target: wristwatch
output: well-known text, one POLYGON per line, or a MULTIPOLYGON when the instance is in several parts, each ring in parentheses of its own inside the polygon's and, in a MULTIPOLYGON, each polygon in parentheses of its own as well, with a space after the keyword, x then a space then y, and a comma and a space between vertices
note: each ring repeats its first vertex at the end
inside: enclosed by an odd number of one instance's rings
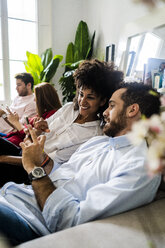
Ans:
POLYGON ((7 117, 7 114, 5 113, 0 116, 4 119, 7 117))
POLYGON ((34 180, 40 179, 46 176, 48 174, 46 174, 44 169, 41 167, 36 167, 36 165, 33 169, 28 175, 30 183, 34 180))

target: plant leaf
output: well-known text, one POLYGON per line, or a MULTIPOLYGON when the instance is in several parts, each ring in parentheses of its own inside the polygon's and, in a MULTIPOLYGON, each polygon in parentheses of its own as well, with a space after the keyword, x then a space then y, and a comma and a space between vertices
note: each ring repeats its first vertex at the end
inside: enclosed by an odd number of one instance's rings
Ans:
POLYGON ((41 55, 41 61, 44 68, 45 69, 51 61, 53 57, 52 49, 50 48, 46 49, 41 55))
POLYGON ((78 61, 74 63, 67 63, 62 65, 65 66, 69 68, 70 69, 74 69, 78 68, 79 65, 82 61, 83 63, 83 60, 79 60, 81 61, 78 61))
POLYGON ((36 72, 40 74, 40 73, 43 69, 43 66, 41 62, 41 58, 36 54, 29 53, 28 56, 27 64, 29 68, 34 69, 32 70, 36 70, 36 72))
POLYGON ((88 27, 86 23, 82 21, 81 20, 77 28, 75 39, 75 53, 77 53, 75 57, 77 59, 75 60, 73 61, 75 62, 82 59, 86 58, 87 53, 90 45, 90 40, 89 36, 88 27))
POLYGON ((71 41, 68 45, 66 54, 66 58, 65 62, 68 63, 73 63, 74 61, 74 45, 71 41))
POLYGON ((62 55, 55 55, 53 59, 51 61, 47 67, 43 72, 44 72, 44 79, 43 77, 42 81, 49 82, 50 82, 50 81, 53 77, 55 74, 60 62, 62 61, 63 57, 62 55))
POLYGON ((71 41, 69 44, 67 48, 66 57, 66 63, 61 66, 65 66, 65 70, 62 77, 60 78, 59 83, 61 87, 62 91, 63 99, 63 103, 67 101, 72 101, 75 94, 76 89, 73 77, 73 74, 75 70, 82 61, 87 58, 91 58, 93 51, 93 47, 95 36, 95 31, 92 37, 92 40, 90 40, 88 29, 88 27, 86 23, 82 21, 80 21, 76 31, 75 39, 75 43, 74 45, 71 41))
POLYGON ((38 55, 34 54, 31 53, 27 51, 26 53, 27 57, 28 60, 24 62, 25 67, 26 71, 32 74, 34 81, 34 85, 35 85, 41 82, 40 77, 41 71, 42 73, 43 67, 41 62, 41 58, 38 55))

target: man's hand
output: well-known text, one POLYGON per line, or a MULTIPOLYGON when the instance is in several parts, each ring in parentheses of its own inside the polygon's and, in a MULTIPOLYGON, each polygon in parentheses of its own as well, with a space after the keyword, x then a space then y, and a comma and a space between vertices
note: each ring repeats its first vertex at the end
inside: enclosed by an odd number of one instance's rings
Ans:
POLYGON ((44 145, 46 137, 43 135, 37 137, 35 132, 32 128, 31 125, 28 125, 28 127, 32 140, 33 141, 27 140, 25 141, 20 143, 20 145, 22 149, 22 161, 24 169, 28 172, 26 173, 30 173, 35 166, 40 166, 42 163, 44 159, 44 152, 43 154, 44 145))
MULTIPOLYGON (((29 131, 32 138, 32 142, 28 141, 23 142, 19 145, 22 147, 23 154, 22 157, 23 165, 28 174, 31 172, 35 165, 36 166, 40 166, 44 159, 44 155, 43 150, 46 137, 42 135, 37 138, 35 131, 34 131, 30 125, 28 125, 29 131)), ((53 183, 48 176, 46 176, 42 178, 41 179, 32 181, 32 185, 35 195, 36 199, 41 210, 43 210, 46 201, 49 196, 56 188, 53 183)), ((49 172, 46 171, 47 175, 49 172)))
POLYGON ((42 118, 38 119, 40 120, 35 121, 34 126, 38 131, 43 132, 50 132, 47 121, 46 121, 42 118))

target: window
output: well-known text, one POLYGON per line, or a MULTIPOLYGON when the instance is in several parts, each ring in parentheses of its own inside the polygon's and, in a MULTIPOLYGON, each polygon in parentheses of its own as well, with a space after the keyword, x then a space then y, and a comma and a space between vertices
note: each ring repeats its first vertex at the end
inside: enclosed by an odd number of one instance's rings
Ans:
POLYGON ((144 66, 147 62, 149 58, 154 58, 158 57, 159 53, 163 43, 163 40, 159 37, 153 33, 149 33, 148 31, 148 33, 137 35, 133 37, 130 37, 128 42, 129 42, 127 66, 126 72, 126 76, 136 76, 142 79, 143 72, 144 68, 144 66))
POLYGON ((156 58, 157 55, 162 42, 161 38, 160 38, 155 35, 151 33, 147 33, 145 36, 145 37, 141 50, 139 54, 138 62, 136 68, 137 71, 142 71, 144 68, 144 64, 146 64, 149 57, 150 58, 156 58))
POLYGON ((10 102, 17 94, 15 87, 15 83, 14 74, 26 71, 23 63, 26 59, 26 50, 36 54, 38 49, 37 46, 37 0, 0 0, 1 14, 0 45, 0 101, 10 102))

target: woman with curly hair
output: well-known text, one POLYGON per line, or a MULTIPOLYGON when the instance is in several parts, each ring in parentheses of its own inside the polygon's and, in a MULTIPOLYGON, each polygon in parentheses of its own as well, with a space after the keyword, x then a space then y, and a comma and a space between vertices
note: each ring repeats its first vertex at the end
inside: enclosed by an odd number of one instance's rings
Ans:
POLYGON ((103 116, 102 115, 105 109, 107 108, 109 99, 114 91, 119 87, 119 85, 123 80, 123 73, 116 70, 113 63, 109 63, 100 61, 96 59, 91 60, 86 60, 82 62, 76 70, 74 74, 74 78, 76 86, 76 96, 73 101, 66 104, 46 121, 40 120, 34 127, 41 131, 45 131, 46 139, 44 150, 49 156, 53 160, 59 165, 67 161, 76 149, 83 143, 89 139, 95 136, 103 134, 101 125, 100 125, 103 120, 103 116))

